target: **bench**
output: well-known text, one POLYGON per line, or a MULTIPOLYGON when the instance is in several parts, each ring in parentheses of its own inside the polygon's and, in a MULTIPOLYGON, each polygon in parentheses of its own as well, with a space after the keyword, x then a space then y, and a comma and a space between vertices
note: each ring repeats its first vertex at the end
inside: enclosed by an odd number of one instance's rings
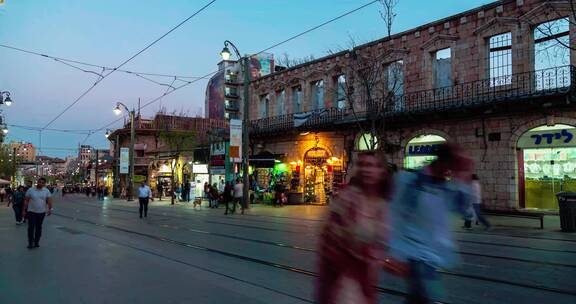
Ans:
POLYGON ((540 222, 540 229, 544 229, 544 218, 545 214, 541 213, 526 212, 514 211, 499 211, 491 210, 489 211, 485 211, 481 213, 485 215, 496 216, 512 217, 517 218, 538 219, 540 222))

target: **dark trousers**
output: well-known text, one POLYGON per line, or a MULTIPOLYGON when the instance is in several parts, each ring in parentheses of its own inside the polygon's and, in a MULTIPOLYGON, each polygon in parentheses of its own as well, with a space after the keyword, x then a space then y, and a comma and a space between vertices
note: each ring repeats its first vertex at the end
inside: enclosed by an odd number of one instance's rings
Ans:
POLYGON ((27 212, 28 224, 28 241, 29 245, 38 245, 41 237, 42 231, 42 227, 43 221, 45 217, 45 213, 41 213, 27 212))
POLYGON ((144 217, 147 217, 148 207, 149 202, 149 198, 147 197, 145 198, 139 198, 139 214, 141 219, 144 210, 144 217))
MULTIPOLYGON (((491 225, 488 221, 481 213, 481 211, 480 204, 473 204, 473 205, 477 220, 478 221, 483 225, 488 228, 492 226, 491 225)), ((464 223, 465 228, 471 228, 471 220, 465 220, 465 225, 464 223)))
POLYGON ((13 208, 15 214, 15 218, 16 222, 21 222, 22 220, 22 207, 21 205, 17 205, 13 204, 12 208, 13 208))
POLYGON ((440 276, 436 268, 433 267, 422 261, 410 260, 409 263, 410 270, 409 275, 407 278, 408 294, 405 304, 432 304, 442 300, 443 294, 443 288, 441 283, 440 276))

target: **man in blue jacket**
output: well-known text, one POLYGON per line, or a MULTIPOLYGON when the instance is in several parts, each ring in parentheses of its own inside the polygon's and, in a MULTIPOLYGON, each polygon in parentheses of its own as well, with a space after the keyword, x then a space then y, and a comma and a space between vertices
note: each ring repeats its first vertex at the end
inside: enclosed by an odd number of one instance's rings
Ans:
POLYGON ((389 216, 390 229, 389 244, 391 256, 397 259, 406 261, 409 267, 408 282, 408 304, 422 304, 441 303, 443 295, 438 269, 453 266, 458 261, 451 229, 451 212, 456 212, 468 217, 467 211, 472 199, 469 179, 473 165, 472 160, 465 155, 463 150, 456 144, 448 143, 439 146, 435 153, 437 157, 431 164, 416 172, 403 172, 398 174, 395 181, 395 193, 391 204, 389 216))

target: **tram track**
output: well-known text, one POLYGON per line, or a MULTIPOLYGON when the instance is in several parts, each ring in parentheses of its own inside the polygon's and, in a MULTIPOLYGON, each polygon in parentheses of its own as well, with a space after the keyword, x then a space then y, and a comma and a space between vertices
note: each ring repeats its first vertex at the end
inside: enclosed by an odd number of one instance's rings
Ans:
MULTIPOLYGON (((155 235, 136 231, 112 225, 100 223, 80 218, 59 213, 53 213, 53 215, 67 219, 100 227, 110 229, 151 239, 184 247, 203 251, 249 262, 307 276, 318 277, 317 273, 291 266, 281 264, 247 256, 206 247, 155 235)), ((378 292, 390 295, 405 297, 407 293, 400 291, 377 286, 378 292)), ((195 265, 177 260, 166 256, 153 253, 155 255, 160 256, 175 261, 186 264, 193 267, 208 271, 238 280, 242 280, 204 268, 200 268, 195 265)), ((311 301, 263 286, 267 289, 295 298, 311 303, 314 301, 311 301)), ((150 253, 150 251, 144 249, 140 249, 130 245, 125 244, 126 246, 150 253)), ((98 236, 97 237, 121 244, 123 243, 98 236)), ((94 234, 86 233, 88 235, 94 236, 94 234)))
MULTIPOLYGON (((184 220, 192 218, 201 218, 201 221, 206 223, 230 226, 244 228, 278 232, 302 234, 302 232, 293 230, 279 229, 251 225, 239 224, 235 224, 226 222, 207 220, 199 216, 189 213, 185 213, 191 217, 179 215, 173 215, 165 213, 149 212, 152 215, 184 220)), ((576 250, 552 249, 541 248, 530 246, 498 243, 466 240, 456 240, 457 242, 490 246, 506 247, 531 250, 556 253, 576 253, 576 250)), ((455 232, 459 232, 463 234, 488 235, 492 235, 502 237, 510 237, 508 236, 499 234, 479 233, 468 231, 452 231, 455 232)), ((136 214, 137 211, 121 208, 115 208, 107 207, 104 209, 122 212, 136 214)), ((80 203, 81 205, 94 208, 103 209, 88 203, 80 203)), ((226 217, 227 220, 248 220, 237 217, 226 217)), ((555 241, 566 241, 559 239, 552 239, 544 238, 544 240, 555 241)), ((485 255, 485 257, 492 258, 506 258, 504 257, 485 255)), ((317 227, 307 227, 311 230, 318 229, 317 227)), ((269 222, 278 225, 285 223, 271 222, 269 222)), ((576 265, 568 265, 568 267, 576 267, 576 265)), ((535 262, 531 260, 523 260, 529 262, 535 262)), ((558 264, 558 266, 566 266, 563 264, 558 264)), ((460 252, 463 254, 469 254, 466 252, 460 252)), ((472 255, 479 255, 474 253, 469 253, 472 255)), ((296 224, 286 223, 289 225, 294 225, 296 224)))
MULTIPOLYGON (((294 267, 280 264, 239 254, 206 247, 199 245, 175 240, 168 238, 140 232, 112 225, 104 224, 71 216, 59 214, 55 215, 73 220, 98 226, 103 227, 141 236, 186 247, 205 251, 226 256, 277 268, 308 275, 317 275, 312 272, 294 267)), ((476 280, 530 289, 550 292, 565 295, 576 296, 576 291, 560 289, 546 286, 515 282, 494 278, 471 274, 462 273, 451 271, 440 271, 445 274, 451 276, 476 280)), ((378 287, 380 292, 395 295, 405 294, 400 291, 378 287)), ((228 235, 225 237, 234 238, 234 236, 228 235)))

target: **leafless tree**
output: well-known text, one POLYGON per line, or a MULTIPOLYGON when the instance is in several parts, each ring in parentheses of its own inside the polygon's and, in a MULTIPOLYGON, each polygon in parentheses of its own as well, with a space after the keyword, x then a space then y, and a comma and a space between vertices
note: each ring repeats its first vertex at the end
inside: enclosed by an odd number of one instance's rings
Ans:
POLYGON ((284 67, 289 68, 302 64, 315 60, 314 56, 312 55, 300 58, 293 58, 286 52, 281 55, 281 57, 277 59, 277 64, 284 67))
MULTIPOLYGON (((345 100, 345 109, 350 112, 362 134, 360 138, 368 149, 389 151, 396 146, 387 140, 385 113, 396 110, 402 97, 403 79, 402 62, 394 61, 394 57, 388 51, 381 52, 375 48, 359 45, 355 37, 349 36, 348 40, 349 54, 343 72, 346 81, 338 81, 333 93, 339 99, 343 93, 345 100)), ((399 0, 380 0, 381 7, 380 15, 384 22, 389 40, 391 36, 393 23, 396 15, 394 10, 399 0)), ((342 51, 341 47, 327 51, 332 54, 342 51)))

